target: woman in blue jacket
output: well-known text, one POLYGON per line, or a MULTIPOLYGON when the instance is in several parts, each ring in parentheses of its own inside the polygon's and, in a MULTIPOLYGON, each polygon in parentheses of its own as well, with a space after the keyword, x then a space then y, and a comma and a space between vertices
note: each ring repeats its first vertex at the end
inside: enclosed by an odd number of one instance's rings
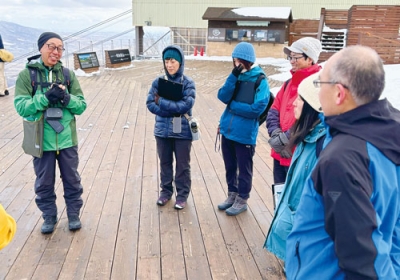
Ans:
POLYGON ((234 49, 232 54, 233 62, 233 69, 224 84, 219 90, 218 97, 227 106, 220 119, 220 134, 222 134, 221 146, 226 172, 226 179, 228 187, 228 198, 222 203, 218 205, 219 210, 226 210, 226 215, 238 215, 247 209, 247 202, 252 186, 253 164, 253 158, 255 151, 255 147, 259 124, 258 118, 266 108, 270 97, 268 81, 263 78, 255 90, 257 80, 260 75, 265 75, 261 67, 255 64, 256 57, 253 46, 249 43, 245 42, 241 42, 234 49))
POLYGON ((160 184, 161 190, 160 195, 157 201, 157 205, 164 206, 171 198, 173 194, 173 187, 172 183, 174 178, 177 193, 176 198, 175 209, 181 210, 186 206, 186 202, 191 189, 190 154, 192 142, 192 136, 189 125, 188 119, 192 114, 192 110, 195 100, 195 84, 193 80, 183 74, 184 68, 184 54, 180 47, 176 46, 168 46, 162 52, 165 74, 164 76, 158 77, 154 80, 148 94, 146 104, 149 111, 156 115, 154 133, 157 145, 157 150, 160 162, 160 184), (183 85, 183 96, 180 100, 176 101, 161 97, 158 93, 158 83, 160 77, 183 85), (175 177, 173 173, 173 155, 175 155, 175 177))
POLYGON ((290 165, 285 183, 285 187, 281 195, 280 201, 278 205, 264 245, 267 249, 281 259, 285 261, 286 243, 286 239, 292 228, 293 224, 293 218, 295 214, 306 179, 310 174, 316 164, 319 152, 322 148, 323 141, 326 133, 324 125, 319 118, 319 114, 321 107, 318 97, 318 89, 308 82, 317 79, 319 72, 308 77, 299 85, 297 99, 293 102, 296 121, 291 130, 291 135, 289 145, 293 146, 297 146, 290 165))

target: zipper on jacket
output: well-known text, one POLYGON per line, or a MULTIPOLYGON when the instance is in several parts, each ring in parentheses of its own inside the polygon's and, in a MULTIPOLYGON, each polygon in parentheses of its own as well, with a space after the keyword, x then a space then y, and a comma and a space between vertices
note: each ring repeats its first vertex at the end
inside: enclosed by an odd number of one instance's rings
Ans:
POLYGON ((296 280, 298 275, 300 271, 301 265, 301 261, 299 251, 299 243, 301 242, 297 241, 296 243, 295 252, 295 257, 297 257, 298 263, 298 268, 294 278, 296 280))

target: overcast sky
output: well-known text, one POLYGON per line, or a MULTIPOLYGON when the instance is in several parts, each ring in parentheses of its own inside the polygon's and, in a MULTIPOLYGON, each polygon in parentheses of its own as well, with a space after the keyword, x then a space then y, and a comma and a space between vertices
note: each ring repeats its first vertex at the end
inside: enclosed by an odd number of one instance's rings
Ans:
MULTIPOLYGON (((58 31, 68 31, 75 32, 81 30, 122 13, 132 8, 132 0, 81 0, 79 1, 65 0, 52 1, 48 0, 2 0, 0 20, 16 23, 24 26, 57 32, 58 31)), ((132 14, 123 16, 120 21, 115 20, 113 25, 109 24, 107 28, 113 31, 124 31, 132 27, 132 14)))

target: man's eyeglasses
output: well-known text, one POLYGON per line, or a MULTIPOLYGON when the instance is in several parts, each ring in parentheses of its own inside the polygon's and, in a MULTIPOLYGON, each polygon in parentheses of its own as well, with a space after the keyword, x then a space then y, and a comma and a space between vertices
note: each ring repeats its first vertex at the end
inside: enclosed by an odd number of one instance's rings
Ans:
POLYGON ((65 48, 61 46, 62 47, 56 47, 55 45, 51 44, 45 44, 47 45, 49 50, 52 51, 54 51, 56 48, 59 53, 60 53, 64 51, 65 49, 65 48))
POLYGON ((287 60, 290 61, 295 60, 296 63, 298 59, 305 58, 305 56, 303 55, 301 56, 296 56, 298 57, 292 56, 287 56, 287 60))
POLYGON ((345 85, 339 82, 333 81, 322 81, 318 79, 313 81, 313 84, 316 88, 320 88, 321 86, 321 84, 341 84, 344 88, 348 89, 349 88, 345 85))

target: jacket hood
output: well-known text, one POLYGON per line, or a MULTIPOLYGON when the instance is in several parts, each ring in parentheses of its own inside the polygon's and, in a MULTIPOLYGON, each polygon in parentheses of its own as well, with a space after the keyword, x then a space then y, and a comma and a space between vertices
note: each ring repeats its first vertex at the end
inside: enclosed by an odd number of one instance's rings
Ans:
POLYGON ((325 122, 330 126, 330 134, 333 136, 338 133, 345 133, 364 140, 372 144, 396 165, 400 165, 400 111, 396 109, 385 99, 366 104, 340 115, 325 117, 325 122))
POLYGON ((167 75, 169 79, 176 80, 176 79, 181 77, 183 74, 185 62, 185 58, 184 54, 182 50, 179 46, 173 45, 172 45, 165 48, 162 53, 162 57, 163 61, 165 74, 167 75), (181 56, 182 60, 182 61, 179 68, 177 72, 174 76, 171 76, 168 72, 165 67, 164 58, 164 54, 168 49, 173 49, 179 52, 181 56))
MULTIPOLYGON (((42 58, 41 60, 41 55, 36 55, 29 58, 28 57, 28 61, 26 64, 26 68, 30 68, 45 69, 50 70, 50 68, 46 67, 43 63, 42 58)), ((63 62, 59 61, 52 67, 52 70, 57 70, 61 68, 63 62)))

